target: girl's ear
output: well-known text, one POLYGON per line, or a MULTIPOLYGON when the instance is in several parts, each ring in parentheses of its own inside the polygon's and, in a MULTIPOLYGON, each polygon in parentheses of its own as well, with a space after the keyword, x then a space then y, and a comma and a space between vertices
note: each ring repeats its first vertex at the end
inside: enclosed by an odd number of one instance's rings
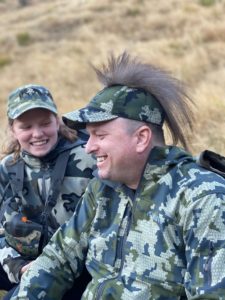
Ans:
POLYGON ((12 125, 8 125, 8 131, 12 138, 13 138, 17 140, 17 138, 14 130, 13 123, 12 125))
POLYGON ((138 153, 142 153, 143 152, 148 148, 151 141, 152 136, 152 132, 150 128, 148 126, 144 125, 140 127, 139 127, 136 132, 137 136, 137 140, 136 149, 138 153))

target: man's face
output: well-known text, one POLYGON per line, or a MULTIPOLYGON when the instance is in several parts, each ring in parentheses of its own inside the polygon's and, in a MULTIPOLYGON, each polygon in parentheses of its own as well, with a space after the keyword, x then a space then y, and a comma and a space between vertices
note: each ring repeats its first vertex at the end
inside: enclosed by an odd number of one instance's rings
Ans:
POLYGON ((137 163, 136 164, 138 155, 136 150, 137 138, 135 132, 130 132, 128 129, 129 124, 127 120, 122 118, 118 118, 111 121, 98 123, 87 124, 87 131, 89 132, 90 136, 86 146, 86 152, 92 154, 96 157, 99 177, 102 179, 107 179, 123 183, 132 188, 136 187, 139 180, 139 175, 137 163))

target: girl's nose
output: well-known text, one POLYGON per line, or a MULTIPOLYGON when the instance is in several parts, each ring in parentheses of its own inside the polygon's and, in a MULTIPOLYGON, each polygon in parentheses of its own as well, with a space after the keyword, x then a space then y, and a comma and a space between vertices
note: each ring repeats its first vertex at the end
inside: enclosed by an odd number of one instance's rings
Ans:
POLYGON ((39 137, 43 135, 43 132, 41 128, 39 127, 35 127, 34 129, 33 127, 33 132, 32 133, 33 137, 39 137))

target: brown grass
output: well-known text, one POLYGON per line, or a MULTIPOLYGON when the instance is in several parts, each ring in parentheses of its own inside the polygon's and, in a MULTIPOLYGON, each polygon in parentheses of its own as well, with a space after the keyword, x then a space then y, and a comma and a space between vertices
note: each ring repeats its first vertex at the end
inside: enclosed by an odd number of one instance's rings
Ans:
POLYGON ((197 106, 197 120, 192 138, 193 153, 197 153, 206 148, 225 154, 225 86, 224 82, 225 74, 225 18, 225 2, 220 0, 209 1, 185 0, 122 0, 44 0, 30 0, 31 4, 25 7, 20 7, 17 1, 5 0, 0 2, 0 80, 1 84, 0 107, 0 115, 2 122, 0 137, 2 141, 5 135, 4 128, 6 121, 6 101, 8 93, 16 87, 30 82, 43 84, 51 90, 61 113, 83 106, 100 87, 90 66, 90 62, 98 65, 103 62, 111 51, 117 54, 126 49, 132 54, 141 56, 145 61, 152 62, 170 71, 173 75, 186 82, 189 86, 197 106))

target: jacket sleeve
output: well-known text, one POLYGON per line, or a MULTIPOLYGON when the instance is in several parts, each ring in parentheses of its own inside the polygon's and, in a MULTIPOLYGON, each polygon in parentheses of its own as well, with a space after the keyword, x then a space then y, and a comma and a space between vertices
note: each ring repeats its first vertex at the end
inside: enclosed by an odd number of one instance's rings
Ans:
MULTIPOLYGON (((0 239, 0 262, 4 270, 7 274, 10 281, 14 283, 18 283, 20 279, 20 269, 30 261, 30 260, 23 258, 16 250, 9 246, 5 240, 5 238, 3 234, 0 239)), ((8 198, 12 197, 12 192, 10 187, 8 184, 9 180, 7 170, 5 166, 6 160, 7 162, 7 156, 0 164, 0 206, 1 214, 2 216, 2 212, 6 209, 4 206, 5 202, 8 198)), ((3 226, 3 222, 2 217, 0 221, 1 227, 3 226)))
POLYGON ((22 267, 30 262, 30 260, 29 259, 22 256, 14 249, 7 244, 4 237, 2 237, 0 243, 0 262, 4 270, 7 274, 9 279, 12 283, 18 283, 20 279, 20 271, 22 267))
POLYGON ((224 299, 225 291, 225 267, 224 269, 225 256, 225 191, 221 193, 204 195, 204 194, 195 201, 192 204, 186 211, 184 222, 184 240, 186 247, 186 256, 187 266, 184 285, 189 299, 224 299))
POLYGON ((20 288, 12 298, 13 300, 18 299, 37 299, 54 300, 57 294, 57 299, 61 299, 65 292, 72 287, 74 279, 78 277, 82 271, 85 262, 88 244, 88 238, 92 220, 93 220, 95 212, 95 206, 89 191, 87 190, 78 205, 73 216, 70 220, 57 230, 46 247, 44 249, 42 254, 34 261, 29 269, 25 272, 21 278, 20 288))
MULTIPOLYGON (((7 187, 9 180, 5 165, 5 160, 3 159, 0 164, 0 209, 2 210, 4 202, 4 201, 7 197, 7 187)), ((0 220, 0 223, 2 223, 2 220, 0 220)), ((1 227, 2 225, 2 224, 0 225, 1 227)))

